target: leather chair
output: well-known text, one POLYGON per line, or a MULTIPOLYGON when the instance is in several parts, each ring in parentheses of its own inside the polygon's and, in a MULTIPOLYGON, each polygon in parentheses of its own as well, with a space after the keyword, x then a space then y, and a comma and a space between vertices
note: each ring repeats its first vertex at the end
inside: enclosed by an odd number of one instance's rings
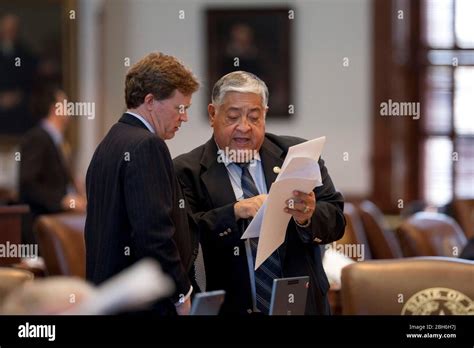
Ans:
POLYGON ((457 221, 463 230, 465 234, 468 239, 474 238, 474 199, 458 199, 453 202, 452 206, 454 215, 454 216, 457 221))
POLYGON ((79 214, 61 213, 52 215, 43 215, 39 217, 34 227, 34 231, 39 244, 41 254, 45 261, 47 271, 48 275, 56 275, 77 276, 85 279, 85 242, 84 237, 85 215, 79 214))
POLYGON ((442 214, 430 212, 419 212, 414 215, 402 223, 397 232, 403 252, 406 257, 419 256, 437 256, 458 257, 467 242, 466 237, 457 223, 449 216, 442 214))
MULTIPOLYGON (((335 243, 337 252, 339 248, 349 251, 354 250, 354 248, 363 248, 364 259, 371 259, 372 257, 370 247, 359 215, 355 207, 352 203, 344 202, 344 213, 346 220, 346 226, 344 236, 335 243)), ((362 256, 357 253, 343 252, 346 256, 351 258, 355 261, 361 261, 360 258, 362 256)))
POLYGON ((399 258, 404 257, 396 236, 394 232, 389 227, 382 213, 376 205, 370 201, 366 200, 358 204, 358 210, 365 231, 372 255, 373 259, 386 259, 399 258))
POLYGON ((7 294, 24 283, 30 281, 34 279, 34 275, 29 271, 11 268, 5 267, 0 267, 0 304, 2 303, 7 294))
POLYGON ((342 304, 342 313, 348 315, 394 315, 427 314, 431 315, 452 314, 474 314, 474 261, 470 261, 453 258, 439 257, 419 257, 387 260, 371 260, 352 264, 342 269, 342 286, 341 290, 342 304))

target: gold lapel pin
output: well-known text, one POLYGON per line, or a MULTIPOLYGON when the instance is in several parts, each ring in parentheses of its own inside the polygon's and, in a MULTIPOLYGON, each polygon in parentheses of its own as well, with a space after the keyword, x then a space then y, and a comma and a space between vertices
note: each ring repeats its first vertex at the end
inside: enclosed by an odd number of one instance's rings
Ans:
POLYGON ((274 167, 273 168, 273 172, 276 174, 280 173, 281 169, 280 167, 276 166, 274 167))

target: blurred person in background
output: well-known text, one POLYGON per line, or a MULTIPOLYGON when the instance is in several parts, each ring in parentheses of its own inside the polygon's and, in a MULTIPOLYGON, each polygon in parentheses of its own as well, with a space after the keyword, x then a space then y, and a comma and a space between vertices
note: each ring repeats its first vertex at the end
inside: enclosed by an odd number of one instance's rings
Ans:
POLYGON ((30 205, 31 215, 31 221, 25 225, 23 239, 27 242, 35 241, 31 232, 31 225, 38 215, 72 211, 85 214, 86 204, 84 188, 73 176, 70 165, 71 149, 64 136, 71 117, 57 112, 56 103, 62 103, 67 97, 63 90, 53 85, 48 85, 39 89, 34 95, 34 110, 41 119, 40 123, 25 134, 20 145, 20 181, 19 189, 21 202, 30 205))

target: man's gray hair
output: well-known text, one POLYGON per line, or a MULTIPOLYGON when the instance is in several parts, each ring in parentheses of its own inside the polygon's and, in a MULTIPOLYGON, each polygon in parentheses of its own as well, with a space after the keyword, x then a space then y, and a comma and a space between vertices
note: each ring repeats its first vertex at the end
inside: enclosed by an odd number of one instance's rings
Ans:
POLYGON ((225 75, 218 80, 214 86, 212 92, 212 103, 215 105, 221 105, 223 101, 225 94, 229 92, 252 93, 260 95, 262 99, 262 105, 267 108, 269 96, 268 88, 264 82, 254 74, 244 71, 235 71, 225 75))

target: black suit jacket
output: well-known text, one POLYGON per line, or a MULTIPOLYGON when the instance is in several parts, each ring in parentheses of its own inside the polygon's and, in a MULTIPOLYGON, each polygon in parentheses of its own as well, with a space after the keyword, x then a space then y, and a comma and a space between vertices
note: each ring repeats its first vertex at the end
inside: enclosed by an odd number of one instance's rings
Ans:
POLYGON ((174 173, 173 163, 168 149, 164 141, 148 130, 144 124, 132 115, 124 114, 119 121, 111 129, 95 151, 87 172, 86 183, 88 203, 85 231, 86 249, 86 269, 87 279, 97 284, 120 272, 142 258, 149 257, 157 259, 165 273, 172 277, 176 285, 176 292, 171 298, 160 302, 155 309, 162 314, 175 314, 173 302, 177 302, 181 294, 186 295, 191 286, 188 274, 192 267, 197 250, 197 238, 189 232, 187 216, 182 194, 174 173))
MULTIPOLYGON (((199 226, 207 279, 207 290, 225 289, 226 297, 221 313, 248 313, 252 306, 251 290, 244 241, 240 239, 242 232, 241 224, 235 218, 233 207, 236 200, 225 165, 217 162, 217 148, 214 139, 210 139, 207 143, 186 154, 177 157, 174 161, 177 174, 195 220, 199 226)), ((322 265, 320 246, 312 241, 305 243, 297 231, 294 221, 290 220, 285 241, 279 249, 284 277, 303 276, 310 276, 310 285, 306 310, 306 314, 330 314, 326 293, 330 287, 322 265)), ((319 162, 324 186, 316 188, 317 206, 311 225, 306 231, 314 238, 319 238, 323 244, 340 239, 344 233, 345 221, 343 213, 343 196, 336 192, 322 159, 319 162)), ((297 138, 267 134, 260 150, 260 154, 268 190, 277 176, 272 169, 282 165, 289 147, 305 140, 297 138)))
POLYGON ((21 158, 20 165, 20 197, 21 201, 30 205, 31 212, 34 218, 40 214, 56 213, 62 211, 61 201, 67 192, 67 185, 72 181, 63 159, 62 155, 54 143, 52 138, 43 128, 38 126, 26 133, 22 140, 20 147, 21 158))

